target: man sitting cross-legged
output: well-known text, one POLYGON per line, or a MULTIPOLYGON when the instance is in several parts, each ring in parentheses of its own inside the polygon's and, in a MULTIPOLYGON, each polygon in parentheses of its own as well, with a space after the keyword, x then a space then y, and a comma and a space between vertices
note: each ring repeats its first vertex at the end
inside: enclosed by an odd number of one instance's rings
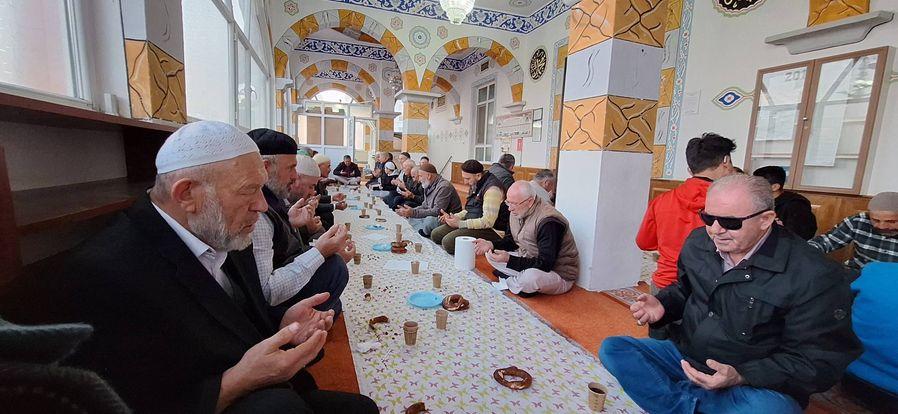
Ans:
POLYGON ((879 261, 884 262, 898 262, 898 192, 882 192, 873 197, 869 202, 867 211, 846 218, 828 232, 817 236, 809 240, 809 244, 826 254, 850 245, 855 248, 852 257, 843 264, 856 272, 863 268, 867 263, 879 261))
POLYGON ((540 293, 551 294, 561 294, 570 290, 579 274, 578 251, 567 220, 550 203, 537 196, 529 181, 517 181, 509 188, 506 200, 511 217, 510 230, 503 239, 493 242, 479 238, 475 242, 475 254, 485 254, 489 262, 497 271, 496 275, 507 280, 508 287, 511 292, 526 297, 540 293))
POLYGON ((401 205, 397 209, 397 214, 403 217, 407 217, 412 227, 425 237, 429 237, 432 231, 440 225, 439 216, 441 211, 456 213, 461 211, 461 202, 457 192, 452 184, 439 175, 433 163, 420 164, 418 174, 418 179, 423 190, 423 201, 421 205, 413 208, 401 205))
POLYGON ((357 164, 352 161, 352 157, 349 155, 344 155, 343 160, 333 171, 334 179, 344 185, 359 185, 361 178, 361 172, 357 164))
POLYGON ((842 266, 827 259, 803 240, 781 226, 775 226, 774 200, 768 182, 762 178, 739 174, 718 179, 710 186, 701 218, 705 226, 692 231, 679 255, 678 282, 661 290, 656 296, 641 294, 630 308, 637 323, 658 326, 682 319, 682 325, 672 325, 670 340, 611 337, 604 341, 599 352, 602 363, 618 380, 627 394, 646 411, 653 413, 800 413, 810 394, 827 390, 839 380, 848 364, 860 354, 861 346, 851 327, 852 296, 842 266))
POLYGON ((441 245, 448 253, 453 254, 455 249, 455 239, 460 236, 466 236, 495 241, 501 238, 497 231, 507 231, 509 222, 507 206, 503 202, 505 198, 505 191, 501 181, 489 172, 484 170, 483 165, 478 161, 472 159, 464 162, 461 167, 464 183, 469 186, 469 191, 464 209, 458 213, 451 214, 444 211, 440 212, 440 222, 444 224, 431 231, 431 239, 436 243, 441 245))

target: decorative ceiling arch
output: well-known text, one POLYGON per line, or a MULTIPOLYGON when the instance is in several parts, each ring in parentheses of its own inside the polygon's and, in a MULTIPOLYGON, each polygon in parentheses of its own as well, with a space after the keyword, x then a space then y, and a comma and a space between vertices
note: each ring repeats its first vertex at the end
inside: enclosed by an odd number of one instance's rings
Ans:
POLYGON ((338 82, 326 80, 322 80, 320 83, 307 85, 300 91, 300 95, 306 99, 310 99, 321 92, 329 90, 338 90, 347 94, 353 98, 357 102, 363 102, 366 100, 360 94, 345 84, 338 82))
POLYGON ((305 85, 315 78, 316 74, 331 70, 349 73, 360 79, 366 85, 371 97, 374 101, 374 110, 379 109, 380 97, 380 87, 374 76, 369 72, 363 68, 351 62, 341 59, 326 59, 308 65, 294 74, 294 85, 301 85, 299 89, 302 90, 305 85))
POLYGON ((493 59, 500 67, 502 71, 507 77, 511 90, 512 101, 516 103, 523 101, 523 73, 521 67, 511 52, 499 42, 485 37, 475 36, 467 36, 446 42, 431 58, 426 67, 421 85, 427 90, 432 88, 440 63, 448 56, 466 49, 483 49, 485 55, 493 59))
POLYGON ((432 89, 443 92, 446 96, 448 101, 452 106, 454 113, 456 119, 460 119, 460 96, 449 81, 441 76, 437 75, 432 89))
MULTIPOLYGON (((403 74, 403 80, 407 80, 406 85, 417 87, 417 76, 412 59, 402 42, 389 30, 384 25, 360 12, 346 9, 332 9, 315 12, 300 19, 289 28, 281 37, 277 44, 277 48, 288 54, 298 43, 310 35, 323 29, 330 28, 343 32, 360 33, 360 38, 375 40, 386 48, 392 55, 403 74)), ((275 62, 279 62, 277 52, 275 52, 275 62)), ((286 67, 286 60, 282 66, 286 67)), ((281 72, 286 72, 282 67, 281 72)))

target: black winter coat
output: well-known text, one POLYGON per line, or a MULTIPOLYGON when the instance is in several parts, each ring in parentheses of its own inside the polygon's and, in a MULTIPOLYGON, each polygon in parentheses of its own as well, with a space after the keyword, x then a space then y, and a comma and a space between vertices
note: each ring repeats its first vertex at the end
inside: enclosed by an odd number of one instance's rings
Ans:
POLYGON ((659 327, 682 318, 682 324, 672 326, 672 338, 687 361, 700 370, 712 372, 704 363, 709 358, 735 367, 749 386, 770 389, 790 395, 805 407, 810 394, 827 390, 840 379, 846 366, 861 354, 862 348, 851 327, 851 312, 852 299, 846 273, 840 265, 828 259, 801 239, 779 226, 773 226, 771 235, 749 260, 744 261, 726 273, 722 273, 722 259, 704 227, 695 229, 686 240, 678 261, 678 282, 662 290, 657 296, 665 308, 665 316, 652 327, 659 327))
MULTIPOLYGON (((229 253, 223 269, 230 277, 234 289, 241 292, 241 305, 227 294, 143 195, 123 214, 119 214, 112 224, 65 256, 64 265, 25 281, 0 301, 0 311, 12 321, 26 324, 81 322, 94 326, 94 335, 66 360, 66 364, 92 370, 107 380, 135 412, 154 413, 214 413, 223 373, 238 362, 249 348, 277 332, 280 321, 271 319, 271 309, 263 296, 251 247, 229 253)), ((295 387, 303 376, 305 385, 314 383, 304 369, 291 381, 295 387)))

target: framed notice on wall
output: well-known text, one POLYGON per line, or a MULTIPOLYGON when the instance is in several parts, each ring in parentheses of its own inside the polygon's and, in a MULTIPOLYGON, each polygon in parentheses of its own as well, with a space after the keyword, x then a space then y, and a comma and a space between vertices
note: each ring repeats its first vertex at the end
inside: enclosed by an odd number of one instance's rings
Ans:
POLYGON ((496 119, 497 124, 496 133, 497 138, 518 138, 531 137, 533 133, 533 111, 530 110, 519 113, 498 116, 496 119))

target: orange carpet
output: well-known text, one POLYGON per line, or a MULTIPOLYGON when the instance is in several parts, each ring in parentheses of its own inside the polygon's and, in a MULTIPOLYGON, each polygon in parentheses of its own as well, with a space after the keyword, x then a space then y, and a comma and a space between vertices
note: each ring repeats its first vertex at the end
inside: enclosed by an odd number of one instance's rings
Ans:
MULTIPOLYGON (((623 335, 638 337, 647 337, 647 328, 635 325, 627 307, 604 294, 587 291, 575 285, 571 292, 558 296, 541 295, 531 298, 522 298, 510 295, 520 301, 557 330, 580 345, 592 354, 596 353, 602 341, 608 336, 623 335)), ((309 369, 322 389, 359 393, 358 382, 351 354, 344 320, 341 315, 328 335, 324 358, 309 369)), ((813 400, 805 413, 810 414, 836 414, 843 411, 834 407, 826 406, 813 400)), ((498 279, 492 275, 492 269, 483 256, 478 258, 476 265, 478 271, 487 278, 493 281, 498 279)), ((638 288, 647 292, 647 285, 641 284, 638 288)))

